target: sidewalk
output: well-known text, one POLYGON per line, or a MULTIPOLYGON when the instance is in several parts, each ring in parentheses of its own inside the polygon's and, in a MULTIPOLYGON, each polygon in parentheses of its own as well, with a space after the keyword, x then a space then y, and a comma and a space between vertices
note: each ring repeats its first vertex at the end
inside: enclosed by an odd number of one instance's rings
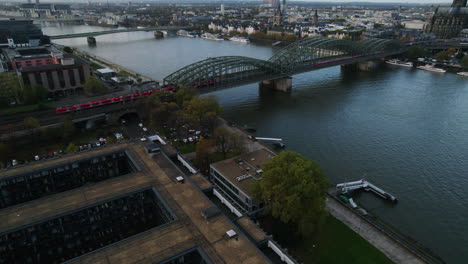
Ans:
POLYGON ((332 198, 328 197, 326 202, 326 206, 331 215, 332 215, 350 228, 387 256, 391 260, 396 263, 415 264, 426 263, 413 254, 408 250, 386 235, 369 223, 355 214, 347 208, 332 198))

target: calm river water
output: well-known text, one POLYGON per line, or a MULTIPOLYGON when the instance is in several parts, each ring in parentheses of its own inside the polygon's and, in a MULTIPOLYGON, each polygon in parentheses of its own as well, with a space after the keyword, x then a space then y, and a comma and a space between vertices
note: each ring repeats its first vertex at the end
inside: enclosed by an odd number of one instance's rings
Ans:
MULTIPOLYGON (((399 203, 393 206, 369 194, 363 194, 357 198, 367 209, 429 247, 449 263, 468 263, 468 186, 468 152, 468 78, 449 73, 439 74, 410 69, 390 67, 371 73, 342 73, 339 67, 335 67, 294 76, 292 93, 260 93, 257 84, 249 85, 213 92, 224 108, 224 117, 230 121, 255 127, 258 136, 283 138, 289 149, 297 151, 321 164, 332 183, 355 180, 363 177, 398 197, 399 203)), ((95 54, 158 80, 186 65, 208 57, 231 55, 239 55, 267 59, 276 51, 272 47, 224 41, 220 42, 179 37, 156 40, 150 31, 98 36, 96 47, 88 47, 85 38, 61 40, 57 43, 73 46, 95 54)), ((42 27, 44 32, 49 35, 103 30, 107 28, 72 25, 49 24, 42 27)))

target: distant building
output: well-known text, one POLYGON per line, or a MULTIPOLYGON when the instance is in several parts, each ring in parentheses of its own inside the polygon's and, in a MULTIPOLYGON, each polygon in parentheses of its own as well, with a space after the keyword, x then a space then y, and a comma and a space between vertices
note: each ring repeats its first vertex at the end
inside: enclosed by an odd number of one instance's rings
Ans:
POLYGON ((275 154, 265 149, 261 149, 256 151, 241 155, 237 157, 225 160, 210 165, 210 175, 215 187, 214 188, 215 195, 222 195, 221 199, 230 206, 232 211, 251 216, 255 216, 261 213, 263 209, 263 203, 259 203, 253 199, 250 190, 250 185, 255 182, 261 180, 262 173, 261 166, 275 156, 275 154))
POLYGON ((6 49, 2 50, 9 69, 17 72, 21 75, 20 79, 22 87, 29 86, 40 85, 47 89, 52 94, 67 94, 72 93, 76 90, 82 88, 87 78, 92 74, 90 64, 81 59, 71 54, 64 54, 53 46, 49 47, 45 47, 6 49))
POLYGON ((64 4, 41 4, 37 0, 35 4, 33 4, 29 3, 20 5, 20 9, 26 17, 47 17, 65 15, 69 15, 71 14, 71 10, 70 5, 64 4))
POLYGON ((37 46, 50 43, 50 42, 47 36, 44 36, 42 31, 37 25, 33 24, 33 20, 20 20, 11 19, 7 20, 0 20, 0 47, 22 47, 37 46))
POLYGON ((438 7, 435 12, 430 22, 426 27, 426 31, 435 34, 438 38, 445 39, 449 39, 457 36, 463 29, 468 27, 468 13, 467 0, 454 0, 450 8, 446 7, 438 7))

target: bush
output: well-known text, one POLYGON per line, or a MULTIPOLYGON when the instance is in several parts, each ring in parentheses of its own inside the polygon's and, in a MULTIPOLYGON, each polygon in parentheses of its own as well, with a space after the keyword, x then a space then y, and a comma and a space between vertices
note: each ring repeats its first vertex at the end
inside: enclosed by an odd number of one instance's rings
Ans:
POLYGON ((105 87, 103 83, 93 76, 92 76, 88 78, 87 78, 85 83, 83 87, 84 91, 87 95, 93 95, 97 94, 102 93, 105 91, 105 87))

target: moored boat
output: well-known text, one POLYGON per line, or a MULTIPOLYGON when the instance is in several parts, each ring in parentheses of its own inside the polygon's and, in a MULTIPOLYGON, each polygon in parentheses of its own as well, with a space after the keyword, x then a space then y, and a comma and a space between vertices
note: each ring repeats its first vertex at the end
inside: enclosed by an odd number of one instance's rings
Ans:
POLYGON ((468 77, 468 72, 459 72, 456 74, 463 76, 468 77))
POLYGON ((420 69, 433 72, 441 73, 445 73, 446 71, 446 70, 439 68, 434 67, 433 65, 428 64, 423 66, 419 66, 416 68, 420 69))
POLYGON ((407 67, 413 67, 413 63, 411 62, 406 62, 395 59, 391 59, 393 60, 387 60, 386 63, 388 64, 400 66, 407 67))
POLYGON ((249 43, 250 41, 249 39, 244 37, 235 36, 228 39, 231 41, 245 43, 249 43))
POLYGON ((200 36, 204 39, 213 40, 220 41, 224 39, 220 37, 219 36, 219 35, 208 33, 204 33, 200 36))

